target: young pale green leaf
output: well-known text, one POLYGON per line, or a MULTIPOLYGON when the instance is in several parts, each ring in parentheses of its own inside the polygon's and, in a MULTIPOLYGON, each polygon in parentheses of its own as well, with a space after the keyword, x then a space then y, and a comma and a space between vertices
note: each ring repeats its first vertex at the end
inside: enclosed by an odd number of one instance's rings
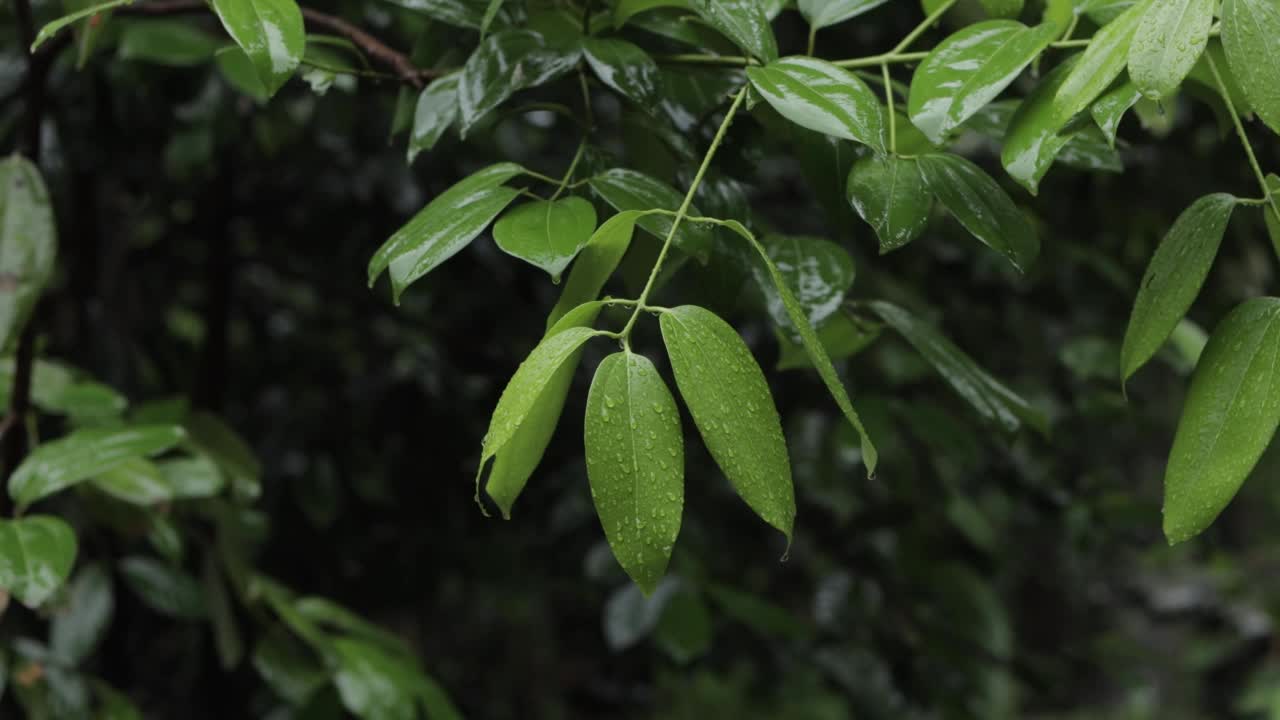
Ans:
POLYGON ((908 111, 912 121, 934 144, 941 144, 950 133, 1009 86, 1054 38, 1059 29, 1049 23, 1030 28, 1011 20, 991 20, 969 26, 947 38, 932 51, 915 72, 910 89, 908 111))
POLYGON ((1271 441, 1280 422, 1280 298, 1254 298, 1234 309, 1213 333, 1195 371, 1174 440, 1165 476, 1164 533, 1171 544, 1188 540, 1207 528, 1235 495, 1271 441))
POLYGON ((538 86, 572 71, 581 55, 580 50, 563 49, 550 47, 542 35, 534 31, 521 29, 497 32, 484 39, 465 64, 458 86, 459 117, 463 136, 488 113, 519 90, 538 86))
POLYGON ((1280 64, 1276 60, 1280 55, 1280 4, 1273 0, 1224 0, 1222 8, 1221 37, 1230 71, 1238 81, 1245 96, 1258 115, 1273 131, 1280 133, 1280 64))
POLYGON ((134 457, 155 455, 169 449, 185 438, 186 434, 181 427, 169 425, 140 426, 104 429, 98 428, 76 430, 67 436, 40 445, 18 466, 9 479, 8 493, 18 505, 25 506, 113 468, 134 457))
POLYGON ((408 162, 412 163, 419 153, 431 150, 457 118, 458 106, 457 92, 460 73, 452 73, 433 82, 421 92, 417 100, 408 150, 408 162))
POLYGON ((749 67, 747 73, 753 87, 782 116, 802 127, 829 135, 866 144, 881 153, 887 152, 883 113, 878 97, 863 81, 847 71, 821 60, 805 57, 788 57, 763 67, 749 67))
POLYGON ((306 46, 304 23, 300 9, 294 0, 212 0, 213 8, 230 36, 249 57, 269 97, 275 94, 291 76, 300 63, 306 46))
POLYGON ((57 249, 55 223, 47 189, 38 168, 23 157, 15 155, 0 162, 0 279, 0 353, 4 352, 21 333, 41 293, 52 275, 57 249))
POLYGON ((41 605, 52 596, 66 580, 74 563, 77 551, 77 541, 74 531, 61 519, 50 516, 29 516, 11 520, 0 520, 0 588, 27 607, 34 608, 41 605))
POLYGON ((850 204, 875 231, 879 240, 880 253, 884 254, 904 246, 920 236, 928 224, 934 198, 925 183, 916 161, 892 155, 866 157, 855 163, 848 176, 847 189, 850 204))
POLYGON ((744 342, 730 325, 708 310, 694 306, 682 306, 661 314, 660 325, 678 388, 711 455, 744 501, 765 521, 782 532, 790 543, 795 515, 795 503, 789 458, 777 411, 766 380, 744 342))
POLYGON ((41 28, 29 49, 33 53, 37 48, 64 28, 81 20, 115 8, 130 4, 133 0, 109 0, 111 1, 94 5, 53 20, 41 28))
MULTIPOLYGON (((768 255, 803 312, 808 323, 816 327, 837 311, 855 280, 855 266, 848 251, 836 244, 820 238, 804 236, 777 236, 766 237, 764 243, 768 255)), ((772 275, 766 267, 755 267, 754 274, 767 299, 768 310, 775 323, 794 332, 787 308, 773 284, 772 275)))
POLYGON ((661 101, 662 79, 659 67, 649 54, 637 45, 621 39, 588 37, 583 42, 585 58, 595 74, 603 83, 632 101, 643 111, 653 113, 659 110, 661 101))
POLYGON ((1000 186, 987 174, 967 159, 951 154, 928 154, 918 158, 919 167, 928 186, 942 204, 977 239, 1007 257, 1017 270, 1025 273, 1039 253, 1039 241, 1030 223, 1000 186))
POLYGON ((1239 201, 1233 196, 1222 192, 1200 198, 1182 213, 1170 229, 1153 256, 1144 275, 1130 318, 1121 353, 1121 378, 1125 382, 1157 352, 1192 305, 1209 273, 1233 211, 1239 201))
POLYGON ((762 0, 689 0, 690 5, 704 21, 723 34, 750 55, 766 63, 776 60, 778 56, 777 42, 762 0))
POLYGON ((219 39, 190 23, 173 20, 157 19, 123 23, 117 48, 118 57, 126 60, 137 61, 172 67, 191 67, 203 65, 211 62, 220 45, 219 39))
POLYGON ((679 411, 668 388, 649 358, 625 351, 605 357, 598 368, 587 398, 584 432, 585 456, 593 501, 612 551, 626 572, 647 596, 652 594, 664 574, 681 524, 684 492, 684 456, 679 411))
POLYGON ((151 558, 142 556, 131 556, 120 560, 119 569, 126 585, 134 592, 143 603, 155 611, 175 618, 196 620, 205 618, 207 613, 203 589, 195 578, 181 570, 151 558))
POLYGON ((801 13, 814 29, 819 29, 837 24, 846 21, 885 4, 889 0, 798 0, 798 7, 801 13))
POLYGON ((1102 96, 1091 106, 1090 111, 1095 122, 1103 133, 1108 143, 1114 146, 1120 123, 1124 116, 1142 96, 1141 92, 1133 82, 1125 82, 1102 96))
POLYGON ((1102 94, 1123 71, 1128 61, 1131 42, 1145 11, 1151 0, 1140 0, 1098 31, 1053 97, 1051 119, 1060 127, 1065 126, 1075 115, 1088 107, 1098 96, 1102 94))
POLYGON ((109 627, 115 604, 114 591, 110 574, 100 564, 90 564, 81 568, 69 584, 65 602, 53 616, 50 625, 50 649, 63 662, 74 667, 90 655, 99 644, 109 627))
POLYGON ((1154 101, 1159 101, 1172 96, 1190 72, 1207 46, 1210 27, 1213 21, 1217 0, 1165 0, 1148 5, 1136 29, 1130 46, 1128 62, 1129 74, 1134 84, 1144 96, 1154 101))
POLYGON ((393 296, 397 302, 406 287, 463 249, 488 226, 519 193, 501 184, 524 172, 522 167, 511 163, 499 163, 477 172, 447 190, 432 201, 382 245, 370 260, 368 274, 370 288, 385 268, 390 270, 393 296))
POLYGON ((1044 415, 977 365, 972 359, 930 324, 919 319, 905 309, 885 301, 874 301, 869 305, 886 323, 904 337, 938 372, 949 385, 987 421, 1010 433, 1016 432, 1025 423, 1042 433, 1048 433, 1048 421, 1044 415))
MULTIPOLYGON (((683 195, 670 186, 641 172, 620 168, 614 168, 589 178, 589 183, 594 192, 620 212, 633 210, 640 211, 657 209, 676 212, 683 200, 683 195)), ((714 236, 706 228, 694 223, 683 223, 677 230, 673 241, 677 248, 703 262, 709 259, 714 236)), ((646 214, 637 216, 637 225, 660 239, 666 238, 672 229, 673 217, 667 214, 646 214)), ((691 217, 702 214, 692 204, 687 212, 691 217)))
POLYGON ((144 457, 133 457, 97 475, 91 482, 94 487, 123 501, 142 506, 148 506, 173 499, 173 490, 156 464, 144 457))
POLYGON ((493 229, 493 236, 498 246, 505 252, 544 270, 551 275, 554 282, 558 283, 563 272, 589 240, 596 227, 596 214, 594 206, 584 198, 571 197, 555 201, 537 201, 518 206, 498 220, 493 229))
POLYGON ((572 309, 597 298, 600 292, 617 267, 630 245, 637 219, 642 215, 642 211, 630 210, 616 214, 598 228, 576 258, 560 297, 547 320, 548 330, 552 327, 572 309))

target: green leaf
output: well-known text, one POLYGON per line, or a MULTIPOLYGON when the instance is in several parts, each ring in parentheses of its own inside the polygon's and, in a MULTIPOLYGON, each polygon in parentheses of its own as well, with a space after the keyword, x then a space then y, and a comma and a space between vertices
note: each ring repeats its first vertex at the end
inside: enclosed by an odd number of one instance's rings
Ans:
POLYGON ((560 297, 547 320, 548 330, 570 310, 584 303, 595 300, 629 248, 637 220, 643 211, 629 210, 617 214, 610 218, 597 229, 580 252, 574 262, 560 297))
MULTIPOLYGON (((659 209, 676 212, 685 197, 669 185, 637 171, 620 168, 614 168, 589 178, 590 187, 610 205, 619 211, 659 209)), ((713 240, 712 235, 705 227, 686 222, 679 227, 674 238, 675 246, 704 263, 709 259, 713 240)), ((643 229, 661 239, 665 239, 672 229, 673 217, 666 214, 648 214, 637 216, 636 222, 643 229)), ((701 215, 697 208, 691 205, 688 210, 688 215, 695 216, 701 215)))
POLYGON ((634 16, 654 9, 665 8, 692 9, 691 0, 619 0, 613 10, 613 23, 615 28, 621 28, 634 16))
POLYGON ((505 252, 544 270, 550 274, 554 282, 559 283, 561 274, 586 244, 596 228, 596 214, 594 206, 587 200, 575 196, 555 201, 536 201, 519 206, 506 213, 494 226, 493 235, 498 246, 505 252))
POLYGON ((934 144, 941 144, 949 134, 985 105, 992 101, 1019 76, 1025 67, 1035 60, 1054 38, 1059 29, 1049 23, 1030 28, 1011 20, 991 20, 969 26, 947 38, 932 51, 915 72, 910 89, 908 111, 912 121, 934 144))
POLYGON ((654 633, 654 641, 679 665, 686 665, 703 656, 710 650, 712 639, 712 620, 710 612, 700 595, 689 588, 683 588, 667 602, 654 633))
POLYGON ((1098 31, 1054 96, 1051 120, 1060 127, 1065 126, 1076 114, 1085 109, 1110 86, 1125 68, 1128 61, 1131 42, 1150 0, 1140 0, 1113 21, 1098 31))
POLYGON ((488 5, 482 18, 480 27, 480 31, 482 35, 486 34, 503 6, 504 0, 489 0, 488 5))
POLYGON ((66 580, 69 575, 77 553, 77 541, 74 531, 63 521, 56 517, 35 515, 12 520, 0 520, 0 590, 4 590, 24 605, 33 608, 41 605, 51 597, 66 580))
POLYGON ((387 652, 380 646, 347 638, 338 638, 329 643, 337 668, 332 678, 345 708, 362 720, 413 720, 418 717, 414 688, 418 681, 419 673, 411 660, 387 652))
POLYGON ((1100 128, 1109 144, 1114 146, 1120 123, 1124 116, 1142 96, 1141 92, 1133 82, 1125 82, 1118 87, 1108 92, 1091 105, 1090 112, 1096 124, 1100 128))
POLYGON ((224 670, 231 670, 238 666, 244 655, 244 641, 240 632, 223 573, 219 566, 215 552, 211 550, 205 552, 202 567, 201 580, 208 614, 214 637, 214 643, 221 666, 224 670))
POLYGON ((659 67, 649 54, 638 46, 621 39, 588 37, 584 41, 585 58, 593 71, 602 82, 636 104, 640 109, 654 114, 660 109, 662 78, 659 67))
POLYGON ((126 585, 134 592, 143 603, 155 611, 175 618, 194 620, 205 618, 207 613, 202 587, 195 578, 180 570, 151 558, 140 556, 131 556, 120 560, 119 569, 126 585))
POLYGON ((880 6, 884 4, 889 0, 798 0, 798 7, 801 13, 814 29, 819 29, 831 26, 846 21, 880 6))
POLYGON ((143 720, 142 714, 132 700, 122 693, 100 681, 94 680, 92 684, 94 691, 98 698, 98 708, 95 720, 143 720))
POLYGON ((886 323, 900 334, 932 365, 948 384, 987 421, 1009 433, 1016 432, 1024 422, 1045 435, 1048 431, 1048 421, 1044 415, 977 365, 973 360, 930 324, 920 320, 905 309, 884 301, 873 301, 869 305, 886 323))
POLYGON ((1040 82, 1028 97, 1018 106, 1009 122, 1001 154, 1002 165, 1010 176, 1034 195, 1038 193, 1039 183, 1060 153, 1071 140, 1071 133, 1062 133, 1063 126, 1055 116, 1054 98, 1074 68, 1078 58, 1073 57, 1060 65, 1040 82))
POLYGON ((29 49, 32 54, 37 48, 64 28, 78 21, 115 8, 130 4, 133 0, 112 0, 110 1, 94 5, 70 14, 63 16, 48 23, 41 28, 29 49))
MULTIPOLYGON (((1136 87, 1149 99, 1158 101, 1171 97, 1190 72, 1207 46, 1209 33, 1214 17, 1216 0, 1164 0, 1147 6, 1133 36, 1128 59, 1129 74, 1136 87)), ((1280 21, 1275 28, 1280 30, 1280 21)), ((1275 16, 1280 19, 1280 12, 1275 16)))
POLYGON ((847 190, 850 204, 875 231, 879 240, 880 253, 884 254, 904 246, 920 236, 927 226, 932 209, 933 197, 925 183, 916 160, 892 155, 866 157, 856 162, 848 175, 847 190))
POLYGON ((626 351, 610 355, 599 364, 587 399, 584 435, 586 464, 594 503, 613 554, 627 573, 647 595, 651 595, 664 574, 681 525, 684 489, 683 442, 679 411, 667 387, 649 358, 626 351))
POLYGON ((655 630, 668 603, 683 584, 678 578, 667 577, 662 579, 653 591, 647 595, 638 585, 630 584, 619 589, 611 595, 606 604, 603 615, 603 627, 606 643, 611 651, 619 652, 633 646, 655 630))
POLYGON ((989 16, 1001 18, 1016 18, 1021 14, 1024 8, 1024 0, 978 0, 983 8, 989 16))
POLYGON ((172 489, 156 464, 145 458, 133 457, 97 475, 92 481, 93 486, 120 500, 142 506, 147 506, 171 500, 173 496, 172 489))
POLYGON ((1196 369, 1171 450, 1165 476, 1164 533, 1171 544, 1188 540, 1206 529, 1233 498, 1273 438, 1280 421, 1280 299, 1267 297, 1250 299, 1232 311, 1214 331, 1196 369))
POLYGON ((1221 36, 1229 68, 1237 80, 1250 104, 1260 118, 1274 131, 1280 134, 1280 65, 1275 61, 1280 55, 1280 5, 1273 0, 1224 0, 1222 8, 1221 36))
POLYGON ((198 499, 212 497, 221 492, 226 483, 216 464, 208 457, 201 455, 194 457, 159 461, 155 464, 160 470, 175 499, 198 499))
POLYGON ((457 90, 460 77, 460 73, 452 73, 433 82, 420 93, 416 104, 407 157, 409 164, 413 162, 419 153, 432 149, 457 118, 458 109, 457 90))
POLYGON ((750 55, 766 63, 776 60, 778 56, 777 42, 763 4, 760 0, 689 0, 690 5, 704 21, 723 34, 750 55))
MULTIPOLYGON (((866 322, 848 312, 839 312, 815 329, 817 337, 831 360, 840 360, 854 356, 874 342, 880 335, 880 324, 866 322)), ((780 347, 779 357, 776 369, 780 371, 815 367, 804 345, 798 343, 779 330, 777 334, 780 347)))
POLYGON ((545 38, 538 32, 520 29, 500 31, 485 38, 466 62, 458 86, 459 115, 463 137, 487 114, 519 90, 538 86, 572 71, 578 62, 580 52, 549 47, 545 38))
POLYGON ((394 299, 398 300, 406 287, 464 248, 487 227, 518 194, 516 190, 500 186, 525 171, 514 163, 498 163, 476 172, 439 195, 382 245, 371 259, 367 270, 370 288, 384 269, 390 269, 394 299))
MULTIPOLYGON (((396 4, 410 10, 419 12, 448 25, 477 31, 481 29, 489 0, 390 0, 396 4)), ((500 10, 497 15, 501 17, 505 14, 500 10)))
POLYGON ((189 23, 171 20, 157 19, 124 23, 117 48, 118 57, 125 60, 138 61, 173 67, 192 67, 206 64, 212 61, 220 44, 218 39, 189 23))
POLYGON ((1168 232, 1153 256, 1144 275, 1130 318, 1121 353, 1121 378, 1125 382, 1157 352, 1192 305, 1209 273, 1237 201, 1231 194, 1217 193, 1200 198, 1182 213, 1168 232))
POLYGON ((242 499, 253 500, 259 495, 261 482, 261 467, 252 448, 230 427, 217 416, 207 412, 194 412, 187 418, 184 425, 193 447, 213 461, 231 481, 233 491, 242 499))
POLYGON ((75 667, 92 654, 101 641, 109 627, 115 604, 114 591, 110 574, 99 564, 89 564, 80 569, 69 585, 65 603, 53 614, 50 625, 50 646, 53 653, 64 663, 75 667))
POLYGON ((952 154, 927 154, 918 159, 919 167, 928 186, 942 204, 977 239, 1008 258, 1018 271, 1025 272, 1039 253, 1039 241, 1030 223, 998 184, 988 175, 970 161, 952 154))
POLYGON ((238 47, 230 46, 219 50, 216 54, 215 59, 220 74, 233 89, 251 98, 259 104, 265 104, 270 98, 267 88, 259 78, 253 63, 247 54, 238 47))
POLYGON ((810 633, 810 628, 805 622, 789 611, 752 594, 719 584, 714 584, 708 588, 710 596, 719 604, 727 616, 742 623, 763 636, 773 636, 798 640, 806 638, 810 633))
POLYGON ((878 97, 863 81, 847 71, 824 61, 805 57, 789 57, 762 67, 749 67, 747 73, 753 86, 768 103, 784 117, 802 127, 832 136, 864 143, 882 154, 887 151, 883 112, 878 97))
POLYGON ((79 429, 62 438, 37 446, 9 478, 8 493, 19 506, 25 506, 113 468, 132 458, 155 455, 169 449, 186 437, 182 428, 169 425, 140 426, 106 429, 79 429))
POLYGON ((682 306, 661 314, 660 326, 679 390, 710 453, 743 500, 769 524, 781 531, 790 543, 795 514, 795 503, 789 458, 778 415, 767 383, 750 351, 734 329, 710 311, 696 306, 682 306))
MULTIPOLYGON (((764 245, 770 258, 810 325, 818 326, 837 311, 855 280, 855 268, 852 258, 845 249, 827 240, 805 236, 778 236, 765 237, 764 245)), ((787 307, 773 284, 773 277, 767 267, 755 267, 754 271, 758 282, 766 296, 768 310, 775 323, 794 332, 787 307)))
POLYGON ((13 344, 21 333, 43 290, 52 276, 57 249, 55 223, 47 189, 38 168, 22 156, 14 155, 0 162, 0 279, 0 354, 13 344))
POLYGON ((289 79, 300 64, 306 45, 303 17, 297 3, 292 0, 212 0, 213 7, 228 33, 250 59, 268 97, 273 96, 289 79))
POLYGON ((252 652, 251 659, 253 667, 270 688, 282 698, 295 705, 302 704, 328 682, 328 673, 311 651, 278 626, 260 636, 252 652))

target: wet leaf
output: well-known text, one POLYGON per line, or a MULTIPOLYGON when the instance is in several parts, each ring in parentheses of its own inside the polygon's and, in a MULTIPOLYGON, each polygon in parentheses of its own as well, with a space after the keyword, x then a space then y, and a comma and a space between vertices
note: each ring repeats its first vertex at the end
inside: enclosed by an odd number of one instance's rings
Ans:
POLYGON ((1052 101, 1053 108, 1050 117, 1061 128, 1078 113, 1086 108, 1109 87, 1125 68, 1127 63, 1132 39, 1145 10, 1151 0, 1141 0, 1097 32, 1056 93, 1052 101))
POLYGON ((581 55, 580 51, 551 47, 542 34, 529 30, 520 29, 501 31, 490 35, 482 41, 465 64, 458 86, 459 115, 463 137, 486 115, 519 90, 538 86, 572 71, 581 55))
MULTIPOLYGON (((683 195, 670 186, 641 172, 620 168, 613 168, 588 179, 591 188, 610 205, 621 212, 633 210, 640 211, 655 209, 677 211, 683 200, 683 195)), ((678 229, 674 238, 675 247, 703 262, 709 259, 713 236, 706 228, 685 221, 678 229)), ((659 239, 665 239, 672 229, 673 217, 666 214, 637 215, 636 224, 659 239)), ((694 217, 702 214, 692 204, 687 213, 694 217)))
POLYGON ((71 666, 77 666, 94 651, 106 633, 114 610, 115 602, 114 591, 110 575, 100 564, 88 564, 79 570, 69 585, 65 603, 53 616, 50 625, 50 649, 61 661, 71 666))
POLYGON ((915 160, 892 155, 866 157, 855 163, 848 177, 847 188, 850 203, 863 219, 870 224, 877 234, 881 255, 902 247, 921 235, 927 226, 932 208, 933 198, 915 160))
POLYGON ((887 152, 883 112, 878 97, 863 81, 847 71, 824 61, 805 57, 788 57, 763 67, 749 67, 747 73, 753 87, 781 115, 801 127, 836 137, 864 143, 881 153, 887 152))
POLYGON ((74 531, 61 518, 35 515, 11 520, 0 520, 0 588, 27 607, 34 608, 40 606, 52 596, 66 580, 74 563, 77 552, 77 541, 74 531))
POLYGON ((777 43, 763 3, 759 0, 688 0, 690 4, 703 20, 723 34, 750 55, 766 63, 776 60, 778 56, 777 43))
POLYGON ((571 197, 555 201, 536 201, 519 206, 505 214, 494 226, 493 235, 498 246, 505 252, 544 270, 550 274, 554 282, 560 282, 560 275, 590 238, 596 227, 596 213, 593 205, 584 198, 571 197))
POLYGON ((637 219, 642 215, 641 211, 630 210, 619 213, 610 218, 597 229, 577 256, 558 302, 549 315, 547 325, 549 329, 568 312, 584 303, 595 300, 629 248, 637 219))
POLYGON ((412 163, 419 153, 431 150, 457 118, 458 109, 457 90, 460 74, 454 73, 436 80, 421 92, 417 100, 408 151, 408 162, 412 163))
POLYGON ((846 21, 885 4, 889 0, 798 0, 798 8, 807 21, 816 29, 827 27, 846 21))
MULTIPOLYGON (((768 236, 763 243, 770 258, 811 325, 818 326, 837 311, 855 280, 855 268, 851 256, 842 247, 824 239, 804 236, 779 236, 768 236)), ((768 305, 768 310, 775 323, 794 332, 788 311, 774 285, 767 267, 757 266, 754 270, 757 281, 764 292, 768 305)))
MULTIPOLYGON (((881 332, 879 324, 866 322, 856 318, 847 312, 838 312, 821 325, 816 328, 816 335, 831 360, 842 360, 856 355, 876 340, 881 332)), ((780 371, 814 367, 811 358, 803 345, 795 341, 779 330, 777 334, 780 347, 779 357, 776 369, 780 371)))
POLYGON ((1118 87, 1110 91, 1094 102, 1090 110, 1093 119, 1104 135, 1109 144, 1114 146, 1120 123, 1124 116, 1142 96, 1141 92, 1133 82, 1125 82, 1118 87))
POLYGON ((591 37, 584 40, 585 57, 592 70, 603 83, 632 101, 642 110, 649 113, 656 113, 660 108, 662 77, 656 62, 639 46, 621 39, 591 37))
POLYGON ((1134 84, 1147 99, 1158 101, 1171 97, 1190 72, 1207 46, 1210 28, 1214 18, 1216 0, 1164 0, 1148 4, 1133 36, 1128 59, 1129 74, 1134 84))
POLYGON ((9 494, 18 505, 25 506, 120 465, 133 458, 152 456, 168 450, 187 436, 181 427, 169 425, 142 426, 106 429, 98 428, 77 430, 59 439, 38 445, 9 478, 9 494))
POLYGON ((1224 0, 1222 8, 1221 37, 1229 68, 1258 116, 1275 132, 1280 133, 1280 65, 1275 61, 1280 55, 1280 5, 1272 0, 1224 0))
POLYGON ((123 501, 142 506, 148 506, 173 499, 173 492, 156 464, 144 457, 133 457, 98 475, 92 480, 92 485, 106 493, 123 501))
POLYGON ((54 219, 47 188, 37 167, 21 156, 13 155, 0 162, 0 354, 15 343, 53 272, 57 248, 54 219))
POLYGON ((123 23, 116 54, 122 59, 145 62, 172 67, 192 67, 210 63, 220 45, 219 39, 207 33, 190 23, 173 20, 156 19, 123 23))
POLYGON ((970 161, 953 154, 928 154, 920 157, 918 161, 923 176, 929 188, 948 211, 977 239, 1005 256, 1020 272, 1026 272, 1039 253, 1039 242, 1030 223, 1004 191, 992 178, 970 161))
POLYGON ((691 9, 691 0, 619 0, 613 10, 613 21, 615 28, 620 28, 628 22, 631 18, 640 13, 660 8, 668 8, 691 9))
POLYGON ((273 96, 293 74, 301 62, 306 44, 303 18, 297 3, 292 0, 212 0, 213 8, 230 36, 249 58, 268 97, 273 96))

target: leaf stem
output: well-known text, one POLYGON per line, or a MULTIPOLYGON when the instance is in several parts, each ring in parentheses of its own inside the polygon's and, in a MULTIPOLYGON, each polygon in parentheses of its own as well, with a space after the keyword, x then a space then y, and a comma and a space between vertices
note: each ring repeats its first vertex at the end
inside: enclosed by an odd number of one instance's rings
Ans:
POLYGON ((551 203, 557 200, 563 192, 567 189, 575 171, 584 155, 587 144, 587 138, 584 136, 580 142, 573 158, 565 174, 559 182, 557 189, 550 199, 551 203))
POLYGON ((1219 92, 1229 113, 1250 165, 1262 191, 1263 196, 1267 201, 1276 218, 1280 221, 1280 204, 1272 193, 1246 132, 1238 113, 1235 108, 1227 88, 1211 55, 1207 54, 1205 56, 1219 92))
POLYGON ((892 55, 898 54, 909 47, 925 32, 944 14, 954 6, 957 0, 946 0, 905 37, 887 54, 892 55))
POLYGON ((888 64, 881 64, 881 74, 884 84, 884 93, 887 107, 889 124, 889 150, 891 154, 896 153, 896 116, 894 104, 894 94, 890 77, 888 64))

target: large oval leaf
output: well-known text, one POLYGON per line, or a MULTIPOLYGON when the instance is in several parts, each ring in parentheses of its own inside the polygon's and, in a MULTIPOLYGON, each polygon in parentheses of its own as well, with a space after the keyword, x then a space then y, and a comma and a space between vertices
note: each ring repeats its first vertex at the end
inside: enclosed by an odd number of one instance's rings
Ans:
POLYGON ((306 44, 302 13, 294 0, 213 0, 214 9, 228 33, 248 56, 268 96, 273 95, 290 78, 302 59, 306 44))
POLYGON ((77 541, 73 530, 61 519, 49 516, 30 516, 12 520, 0 520, 0 587, 26 606, 33 608, 42 604, 51 597, 66 580, 74 563, 77 550, 77 541))
POLYGON ((104 429, 96 428, 76 430, 67 436, 39 445, 15 470, 9 480, 9 494, 19 506, 25 506, 115 467, 131 458, 155 455, 171 448, 187 436, 181 427, 170 425, 145 425, 133 427, 104 429))
POLYGON ((596 226, 596 214, 594 206, 587 200, 575 196, 555 201, 536 201, 519 206, 499 219, 493 230, 494 241, 505 252, 544 270, 558 283, 560 275, 590 238, 596 226))
POLYGON ((1058 89, 1053 100, 1052 120, 1062 127, 1075 115, 1086 108, 1109 87, 1125 68, 1128 61, 1131 42, 1150 0, 1140 0, 1096 33, 1069 75, 1058 89))
POLYGON ((1128 63, 1129 74, 1136 87, 1149 99, 1156 101, 1172 96, 1194 66, 1206 47, 1216 5, 1216 0, 1166 0, 1149 4, 1136 29, 1130 48, 1128 63))
POLYGON ((460 76, 457 72, 437 79, 421 92, 416 103, 408 151, 408 162, 412 163, 420 152, 431 150, 457 118, 458 108, 457 88, 460 76))
POLYGON ((682 306, 661 314, 660 327, 680 392, 709 451, 737 492, 762 519, 785 534, 790 543, 795 514, 795 502, 788 454, 777 411, 766 380, 750 351, 734 329, 710 311, 696 306, 682 306))
POLYGON ((1181 214, 1160 244, 1145 272, 1130 318, 1121 353, 1122 379, 1126 381, 1159 350, 1192 305, 1209 273, 1232 213, 1238 201, 1234 196, 1222 192, 1200 198, 1181 214))
POLYGON ((649 54, 635 44, 615 38, 591 38, 584 40, 585 58, 595 74, 601 81, 634 102, 638 107, 647 112, 654 113, 660 109, 662 77, 658 66, 649 54))
POLYGON ((1231 72, 1238 80, 1244 94, 1258 115, 1273 131, 1280 133, 1280 63, 1276 62, 1280 55, 1280 4, 1272 0, 1224 0, 1222 11, 1221 34, 1227 60, 1231 72))
POLYGON ((689 0, 694 10, 710 25, 722 33, 749 54, 766 63, 776 60, 778 56, 777 43, 763 3, 759 0, 689 0))
POLYGON ((599 227, 576 258, 560 297, 548 318, 547 325, 548 329, 555 325, 566 313, 584 303, 595 300, 625 254, 630 245, 636 222, 643 212, 634 210, 617 213, 599 227))
POLYGON ((593 501, 612 551, 626 572, 647 595, 652 594, 665 571, 681 524, 684 486, 683 443, 678 406, 650 359, 626 351, 607 356, 598 368, 588 396, 584 428, 585 456, 593 501))
POLYGON ((1059 29, 1051 23, 1029 28, 1012 20, 992 20, 972 25, 950 36, 934 49, 915 72, 910 89, 908 109, 912 122, 935 144, 941 144, 948 134, 1001 93, 1045 48, 1054 38, 1059 29))
POLYGON ((580 50, 551 47, 539 32, 520 29, 497 32, 485 38, 471 55, 464 67, 458 88, 459 117, 463 136, 487 114, 519 90, 538 86, 573 70, 580 56, 580 50))
POLYGON ((883 114, 878 97, 863 81, 845 70, 820 60, 804 57, 789 57, 765 66, 748 68, 747 73, 754 87, 782 116, 802 127, 829 135, 863 143, 882 153, 886 151, 883 114))
POLYGON ((54 219, 46 186, 37 167, 21 156, 14 155, 0 162, 0 353, 10 346, 22 331, 41 293, 52 275, 57 247, 54 219))
POLYGON ((879 239, 880 254, 884 254, 908 244, 923 232, 928 223, 933 201, 916 161, 893 155, 866 157, 855 163, 848 176, 847 189, 850 202, 862 218, 872 226, 879 239))
MULTIPOLYGON (((676 212, 683 201, 683 195, 670 186, 643 173, 628 169, 614 168, 589 178, 589 185, 599 196, 619 211, 659 209, 676 212)), ((685 222, 677 229, 674 239, 676 247, 703 262, 709 258, 712 245, 712 236, 706 227, 693 223, 685 222)), ((640 227, 661 239, 665 239, 672 229, 673 217, 666 214, 638 215, 637 222, 640 227)), ((702 214, 691 204, 687 214, 694 216, 702 214)))
POLYGON ((1171 544, 1187 540, 1206 529, 1237 493, 1274 436, 1280 421, 1280 298, 1259 298, 1247 301, 1232 311, 1213 333, 1196 368, 1174 440, 1165 476, 1164 533, 1171 544))
POLYGON ((889 0, 798 0, 798 9, 814 29, 818 29, 844 22, 884 4, 889 0))
POLYGON ((942 204, 977 239, 1006 256, 1018 270, 1025 272, 1038 255, 1039 241, 1030 223, 1004 191, 992 178, 970 161, 952 154, 931 154, 921 156, 918 161, 923 176, 930 189, 942 204))

